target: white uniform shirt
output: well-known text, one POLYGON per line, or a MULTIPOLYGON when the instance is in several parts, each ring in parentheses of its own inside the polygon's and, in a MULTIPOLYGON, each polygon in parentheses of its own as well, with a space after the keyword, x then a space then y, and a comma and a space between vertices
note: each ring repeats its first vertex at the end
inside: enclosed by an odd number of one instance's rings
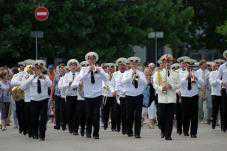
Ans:
POLYGON ((38 82, 38 77, 36 77, 33 75, 32 74, 29 78, 21 83, 21 87, 24 89, 30 89, 30 96, 32 101, 42 101, 42 100, 50 98, 49 94, 48 93, 48 88, 50 88, 50 87, 52 83, 52 82, 49 78, 49 76, 45 75, 45 79, 40 79, 41 85, 41 93, 39 93, 37 92, 38 82))
POLYGON ((107 81, 109 76, 108 75, 102 68, 99 68, 100 71, 98 73, 94 73, 95 84, 91 83, 91 76, 90 67, 85 67, 83 68, 82 68, 79 74, 73 82, 72 85, 72 87, 76 88, 78 87, 81 80, 82 80, 83 84, 84 92, 84 97, 87 98, 95 98, 103 95, 103 88, 102 90, 103 85, 103 81, 105 82, 107 81))
POLYGON ((168 73, 166 69, 164 69, 160 71, 156 71, 153 76, 153 85, 155 90, 158 95, 158 103, 166 103, 164 104, 172 103, 176 103, 176 90, 179 89, 179 83, 180 85, 179 77, 179 73, 175 71, 171 70, 169 70, 169 75, 168 77, 168 73), (164 93, 162 89, 163 85, 159 82, 159 78, 162 81, 171 85, 172 89, 165 92, 164 93), (159 76, 158 78, 158 72, 160 72, 160 78, 159 76))
POLYGON ((221 81, 222 79, 223 87, 225 87, 226 88, 226 92, 227 90, 227 62, 226 62, 220 66, 219 69, 219 76, 218 76, 221 81))
POLYGON ((218 79, 219 72, 217 71, 211 71, 209 77, 209 81, 211 88, 211 95, 221 96, 221 81, 222 80, 218 79))
POLYGON ((196 73, 195 71, 195 76, 197 79, 195 83, 192 83, 192 89, 190 90, 188 90, 188 79, 187 79, 189 72, 187 70, 183 70, 185 71, 181 71, 179 74, 180 82, 180 88, 181 96, 184 97, 192 97, 198 95, 199 91, 199 82, 200 82, 196 73))
POLYGON ((121 71, 117 71, 113 73, 112 81, 112 85, 111 90, 112 92, 116 92, 118 96, 119 95, 121 97, 125 97, 125 91, 126 93, 125 86, 125 85, 121 83, 123 81, 121 81, 123 77, 124 73, 119 72, 121 71))
POLYGON ((133 82, 133 76, 132 78, 133 70, 131 69, 124 72, 121 82, 121 85, 124 85, 125 87, 125 94, 128 96, 137 96, 143 94, 143 92, 147 84, 147 81, 145 76, 144 73, 139 70, 136 71, 139 77, 138 84, 138 88, 134 88, 136 87, 132 84, 133 82))
POLYGON ((73 80, 78 76, 79 72, 74 72, 76 73, 70 72, 68 73, 66 73, 63 78, 63 80, 62 87, 65 88, 66 88, 66 96, 77 96, 77 90, 76 88, 72 88, 70 84, 71 83, 72 85, 73 80))

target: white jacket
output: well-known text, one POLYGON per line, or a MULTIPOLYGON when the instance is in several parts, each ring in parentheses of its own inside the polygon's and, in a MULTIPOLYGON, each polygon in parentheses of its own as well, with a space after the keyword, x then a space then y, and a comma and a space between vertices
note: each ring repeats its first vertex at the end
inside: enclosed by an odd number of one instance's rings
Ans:
POLYGON ((164 70, 159 70, 154 73, 153 80, 154 87, 158 96, 158 103, 163 103, 167 104, 172 103, 176 103, 176 90, 179 89, 179 73, 177 71, 169 70, 170 75, 168 77, 167 73, 168 74, 166 69, 162 69, 164 70), (162 88, 163 86, 161 81, 165 82, 171 85, 172 89, 167 91, 166 93, 164 92, 163 94, 162 88), (159 74, 158 72, 160 72, 160 77, 158 76, 159 74))

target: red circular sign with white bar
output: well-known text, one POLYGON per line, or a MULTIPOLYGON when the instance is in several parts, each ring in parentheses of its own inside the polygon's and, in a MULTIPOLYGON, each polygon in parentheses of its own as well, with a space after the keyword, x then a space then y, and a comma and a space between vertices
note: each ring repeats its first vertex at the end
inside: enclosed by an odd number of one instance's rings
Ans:
POLYGON ((35 16, 36 20, 41 21, 46 21, 48 19, 49 15, 49 10, 45 7, 39 7, 35 9, 35 16))

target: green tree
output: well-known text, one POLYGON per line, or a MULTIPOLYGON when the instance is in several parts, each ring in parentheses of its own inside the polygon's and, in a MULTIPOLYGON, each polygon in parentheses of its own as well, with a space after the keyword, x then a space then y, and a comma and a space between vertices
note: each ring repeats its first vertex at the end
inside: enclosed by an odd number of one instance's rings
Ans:
POLYGON ((3 16, 0 20, 0 39, 0 58, 2 63, 8 63, 10 55, 10 63, 14 63, 17 61, 34 56, 34 40, 30 36, 31 31, 36 30, 40 30, 44 31, 44 38, 39 40, 40 48, 40 56, 48 58, 48 60, 53 60, 56 56, 67 58, 75 57, 81 61, 84 59, 84 55, 87 51, 92 50, 97 51, 100 55, 101 61, 114 61, 117 57, 124 56, 128 56, 132 55, 131 46, 135 45, 139 45, 143 46, 148 44, 149 40, 147 36, 150 31, 165 31, 164 43, 170 44, 174 49, 183 43, 193 41, 194 37, 189 35, 194 12, 191 7, 185 7, 181 0, 143 0, 120 2, 117 0, 100 0, 96 1, 90 0, 66 0, 60 5, 54 0, 43 0, 42 4, 49 8, 50 13, 49 18, 46 22, 39 22, 34 19, 34 10, 37 6, 37 3, 30 2, 4 3, 0 5, 0 15, 3 16))

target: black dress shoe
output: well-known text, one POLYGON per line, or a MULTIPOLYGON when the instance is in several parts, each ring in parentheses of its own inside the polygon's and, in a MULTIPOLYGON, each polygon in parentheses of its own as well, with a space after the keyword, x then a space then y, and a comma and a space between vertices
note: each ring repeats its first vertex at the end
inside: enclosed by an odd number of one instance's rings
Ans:
POLYGON ((66 126, 62 126, 62 130, 65 131, 66 130, 66 126))
POLYGON ((161 132, 161 138, 164 138, 165 137, 164 133, 161 132))
POLYGON ((184 133, 184 136, 189 136, 189 134, 188 133, 184 133))
POLYGON ((132 137, 134 135, 132 134, 128 134, 127 133, 128 137, 132 137))
POLYGON ((60 127, 58 126, 54 126, 54 129, 59 130, 60 130, 60 127))
POLYGON ((27 133, 27 131, 23 131, 23 135, 26 135, 27 133))
POLYGON ((83 137, 85 133, 83 132, 85 131, 81 131, 80 134, 82 137, 83 137))
POLYGON ((99 136, 93 136, 94 139, 99 139, 99 136))
POLYGON ((77 132, 73 132, 73 136, 74 135, 76 136, 80 134, 77 132))
POLYGON ((182 131, 181 130, 177 130, 177 134, 181 135, 182 133, 182 131))
POLYGON ((45 138, 41 137, 43 138, 38 139, 41 141, 45 141, 45 138))
POLYGON ((22 134, 23 130, 19 129, 19 133, 22 134))
POLYGON ((135 138, 141 138, 141 136, 139 135, 135 135, 135 138))
POLYGON ((88 138, 91 138, 91 135, 90 134, 86 134, 87 139, 88 138))
POLYGON ((38 136, 33 136, 33 139, 38 139, 38 136))
POLYGON ((167 137, 167 138, 164 139, 166 140, 172 140, 172 138, 171 137, 167 137))
POLYGON ((191 138, 197 138, 197 135, 191 135, 191 138))

